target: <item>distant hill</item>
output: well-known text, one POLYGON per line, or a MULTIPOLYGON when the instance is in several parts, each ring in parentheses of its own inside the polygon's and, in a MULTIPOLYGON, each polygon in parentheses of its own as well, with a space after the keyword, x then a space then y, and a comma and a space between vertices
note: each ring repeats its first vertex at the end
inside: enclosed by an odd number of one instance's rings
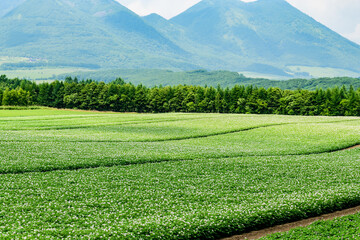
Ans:
POLYGON ((76 77, 80 80, 92 79, 98 81, 110 82, 119 77, 123 78, 126 82, 130 82, 137 85, 142 84, 149 87, 157 86, 161 85, 166 86, 170 86, 179 84, 194 85, 202 85, 217 86, 220 82, 222 86, 232 86, 236 84, 240 84, 241 80, 240 76, 237 72, 223 71, 213 71, 199 70, 176 72, 168 70, 150 69, 114 69, 110 70, 101 70, 85 72, 76 72, 69 74, 62 74, 55 77, 55 79, 64 80, 67 76, 76 77))
POLYGON ((351 85, 355 88, 360 89, 360 79, 347 77, 327 78, 301 79, 292 79, 284 81, 278 81, 261 78, 250 78, 236 72, 226 71, 215 71, 197 70, 181 72, 175 72, 167 70, 149 69, 145 69, 141 70, 137 69, 114 69, 110 70, 101 70, 85 72, 75 72, 71 74, 62 74, 54 77, 54 79, 64 80, 68 76, 82 80, 90 79, 98 81, 110 82, 119 77, 123 78, 126 82, 130 82, 136 85, 142 84, 148 87, 161 86, 172 86, 180 84, 189 85, 211 86, 216 87, 220 84, 223 87, 232 87, 235 85, 252 85, 265 88, 274 87, 278 87, 282 89, 288 89, 293 90, 300 89, 315 90, 318 88, 324 88, 322 89, 332 88, 336 86, 343 86, 350 87, 351 85))
POLYGON ((336 76, 342 73, 348 73, 352 76, 360 75, 360 46, 344 38, 293 7, 284 0, 260 0, 248 3, 237 0, 204 0, 174 18, 167 20, 156 14, 140 17, 114 0, 0 0, 0 57, 27 57, 27 62, 0 62, 0 70, 37 67, 73 67, 95 69, 167 69, 176 71, 202 69, 269 74, 283 78, 305 77, 312 78, 311 73, 331 70, 336 76))

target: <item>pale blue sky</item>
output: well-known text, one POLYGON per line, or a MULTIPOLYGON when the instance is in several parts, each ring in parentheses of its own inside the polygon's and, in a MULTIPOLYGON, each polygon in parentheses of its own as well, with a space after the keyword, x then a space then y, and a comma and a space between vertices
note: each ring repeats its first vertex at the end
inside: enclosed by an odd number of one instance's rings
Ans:
MULTIPOLYGON (((286 0, 291 4, 333 30, 354 41, 360 44, 360 0, 286 0)), ((152 13, 157 13, 166 18, 170 18, 178 14, 200 1, 201 0, 116 0, 118 1, 140 15, 146 15, 152 13)))

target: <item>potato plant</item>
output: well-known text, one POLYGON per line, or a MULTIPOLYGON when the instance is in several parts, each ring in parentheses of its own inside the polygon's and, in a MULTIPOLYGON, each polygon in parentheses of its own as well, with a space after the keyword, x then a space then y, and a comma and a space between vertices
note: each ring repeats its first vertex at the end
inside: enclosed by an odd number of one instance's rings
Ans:
POLYGON ((46 109, 38 109, 30 111, 0 111, 0 239, 21 239, 25 238, 54 239, 215 239, 335 211, 359 204, 360 176, 359 150, 336 151, 359 143, 360 120, 356 118, 338 117, 308 117, 257 115, 191 114, 124 114, 81 112, 46 109))

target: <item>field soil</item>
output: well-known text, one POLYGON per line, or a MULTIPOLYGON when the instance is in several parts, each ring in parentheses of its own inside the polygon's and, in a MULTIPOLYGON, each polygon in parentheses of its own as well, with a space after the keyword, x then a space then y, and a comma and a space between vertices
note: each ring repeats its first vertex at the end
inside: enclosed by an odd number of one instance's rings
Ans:
POLYGON ((360 148, 360 145, 358 145, 344 149, 344 151, 353 149, 360 148))

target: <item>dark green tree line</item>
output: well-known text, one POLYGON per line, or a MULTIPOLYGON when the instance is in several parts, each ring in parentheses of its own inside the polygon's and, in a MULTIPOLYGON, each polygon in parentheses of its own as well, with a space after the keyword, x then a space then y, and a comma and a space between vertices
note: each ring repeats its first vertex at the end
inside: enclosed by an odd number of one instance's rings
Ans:
POLYGON ((340 116, 360 116, 360 91, 353 88, 337 87, 312 91, 299 89, 295 90, 287 90, 271 87, 267 89, 254 86, 245 86, 237 85, 231 88, 192 86, 182 85, 161 87, 163 86, 149 88, 142 85, 134 85, 130 83, 126 83, 120 78, 110 83, 98 82, 92 80, 80 81, 68 77, 65 81, 55 81, 51 83, 36 84, 28 80, 10 79, 0 76, 0 104, 5 105, 14 105, 19 106, 38 105, 59 108, 72 108, 90 110, 125 112, 153 112, 157 113, 174 112, 228 113, 255 114, 311 115, 340 116))

